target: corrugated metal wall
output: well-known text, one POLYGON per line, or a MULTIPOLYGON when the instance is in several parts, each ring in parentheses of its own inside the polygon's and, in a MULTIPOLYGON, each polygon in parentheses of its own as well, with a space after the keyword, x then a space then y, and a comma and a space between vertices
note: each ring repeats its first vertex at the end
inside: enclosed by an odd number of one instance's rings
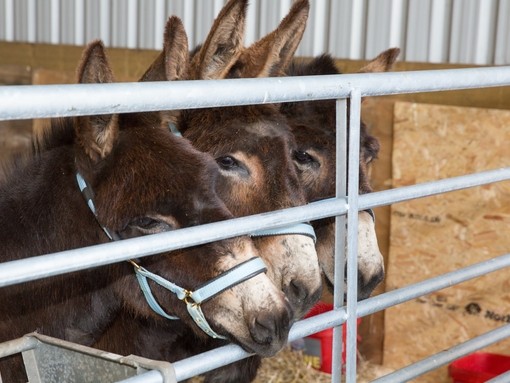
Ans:
MULTIPOLYGON (((510 0, 311 0, 311 12, 306 34, 297 54, 307 56, 328 52, 339 58, 364 59, 373 57, 388 47, 398 46, 403 49, 402 59, 408 61, 465 63, 476 64, 510 64, 510 0)), ((159 49, 162 45, 162 34, 165 21, 169 15, 177 15, 183 20, 192 46, 202 42, 209 29, 214 18, 226 0, 0 0, 0 40, 71 44, 82 45, 94 38, 100 38, 109 46, 136 48, 159 49)), ((252 42, 273 29, 288 11, 292 0, 251 0, 246 43, 252 42)))

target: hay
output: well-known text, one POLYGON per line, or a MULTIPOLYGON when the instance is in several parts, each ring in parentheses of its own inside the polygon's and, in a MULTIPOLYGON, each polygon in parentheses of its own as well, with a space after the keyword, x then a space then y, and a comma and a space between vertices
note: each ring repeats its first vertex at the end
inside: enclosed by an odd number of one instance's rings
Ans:
MULTIPOLYGON (((279 353, 275 357, 263 359, 261 367, 256 378, 253 383, 331 383, 331 375, 314 369, 309 365, 306 362, 302 351, 296 351, 286 348, 279 353)), ((392 371, 381 366, 373 364, 360 357, 358 359, 358 371, 357 382, 362 383, 369 382, 392 371)), ((199 383, 203 382, 203 378, 197 377, 190 380, 190 383, 199 383)))

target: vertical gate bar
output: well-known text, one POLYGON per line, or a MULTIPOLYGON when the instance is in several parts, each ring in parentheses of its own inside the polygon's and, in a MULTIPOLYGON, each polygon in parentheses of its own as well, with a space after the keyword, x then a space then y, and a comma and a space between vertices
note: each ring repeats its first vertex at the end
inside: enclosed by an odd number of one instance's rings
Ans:
MULTIPOLYGON (((345 197, 347 193, 347 99, 338 99, 336 102, 336 197, 345 197)), ((346 216, 335 216, 335 248, 334 291, 334 310, 338 309, 343 306, 345 290, 344 286, 345 270, 345 247, 346 225, 346 216)), ((342 326, 333 327, 332 370, 332 383, 340 383, 342 372, 341 353, 342 355, 342 326)))
POLYGON ((361 91, 355 88, 351 90, 348 112, 349 116, 348 149, 348 183, 347 187, 348 193, 347 228, 347 319, 346 323, 347 327, 346 346, 346 383, 352 383, 356 382, 357 315, 357 284, 358 278, 357 261, 358 245, 357 241, 358 221, 359 168, 360 124, 361 91))

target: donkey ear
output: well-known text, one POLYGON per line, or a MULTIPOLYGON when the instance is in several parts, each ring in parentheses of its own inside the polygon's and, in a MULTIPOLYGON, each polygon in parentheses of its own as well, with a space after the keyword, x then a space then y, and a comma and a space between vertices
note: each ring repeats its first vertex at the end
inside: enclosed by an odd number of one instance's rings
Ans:
MULTIPOLYGON (((386 72, 390 70, 400 53, 400 48, 391 48, 379 54, 376 58, 372 60, 366 65, 359 70, 358 73, 367 73, 386 72)), ((365 101, 366 98, 362 98, 362 102, 365 101)))
POLYGON ((220 79, 225 78, 231 67, 236 61, 243 48, 243 43, 248 0, 230 0, 223 8, 215 20, 211 29, 205 41, 199 50, 191 60, 190 79, 220 79))
POLYGON ((94 40, 87 46, 82 54, 81 60, 77 70, 78 82, 83 84, 92 83, 109 83, 113 82, 113 75, 107 59, 103 43, 99 40, 94 40))
MULTIPOLYGON (((114 114, 112 115, 105 115, 83 116, 76 118, 76 136, 78 144, 82 147, 87 155, 95 162, 105 157, 110 153, 114 143, 118 134, 118 116, 114 114)), ((109 83, 113 82, 113 75, 107 59, 102 41, 96 40, 89 44, 85 50, 78 68, 78 82, 83 84, 98 83, 109 83)))
POLYGON ((181 79, 185 79, 187 76, 189 57, 188 39, 182 22, 177 16, 171 16, 167 21, 164 33, 164 39, 163 50, 140 79, 140 81, 171 81, 181 79))
POLYGON ((278 27, 272 32, 243 51, 242 55, 230 72, 230 77, 243 77, 247 78, 277 76, 284 75, 284 72, 292 60, 305 31, 310 6, 308 0, 299 0, 294 2, 287 16, 283 19, 278 27))
POLYGON ((399 56, 400 50, 399 48, 391 48, 379 54, 376 58, 371 61, 365 66, 360 69, 358 73, 365 73, 384 72, 389 71, 392 67, 398 56, 399 56))

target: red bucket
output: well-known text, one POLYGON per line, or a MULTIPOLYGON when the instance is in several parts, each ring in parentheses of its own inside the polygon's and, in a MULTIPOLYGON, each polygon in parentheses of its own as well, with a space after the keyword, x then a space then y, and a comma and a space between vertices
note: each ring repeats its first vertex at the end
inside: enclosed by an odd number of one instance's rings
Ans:
MULTIPOLYGON (((332 369, 332 347, 333 329, 327 329, 311 335, 303 339, 303 344, 298 348, 302 348, 306 362, 316 369, 326 373, 331 373, 332 369)), ((306 315, 305 318, 311 317, 325 312, 333 310, 333 305, 322 302, 318 302, 306 315)), ((346 326, 342 326, 342 333, 343 340, 342 347, 342 364, 345 364, 345 352, 346 330, 346 326)), ((359 326, 361 319, 358 318, 357 322, 359 326)), ((358 336, 358 342, 360 339, 358 336)))
POLYGON ((488 353, 481 353, 474 353, 459 359, 453 362, 449 365, 449 374, 454 383, 482 383, 506 372, 510 371, 510 356, 488 353))

